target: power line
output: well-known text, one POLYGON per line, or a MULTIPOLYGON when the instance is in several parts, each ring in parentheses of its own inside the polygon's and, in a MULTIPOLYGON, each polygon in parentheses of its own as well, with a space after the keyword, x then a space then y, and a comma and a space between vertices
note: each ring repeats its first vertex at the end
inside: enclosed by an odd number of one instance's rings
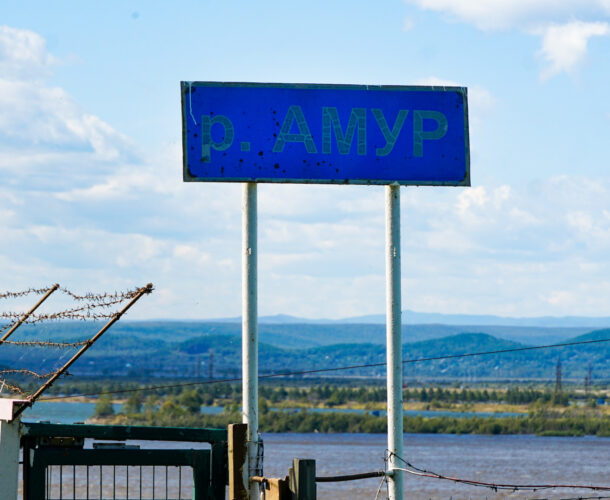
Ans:
MULTIPOLYGON (((533 346, 487 351, 430 357, 403 360, 403 364, 409 364, 421 362, 499 354, 544 349, 610 342, 610 338, 599 339, 552 344, 537 346, 533 346)), ((201 385, 208 385, 220 383, 241 382, 241 377, 228 378, 203 381, 177 383, 112 391, 105 391, 94 393, 65 395, 42 398, 40 400, 50 400, 103 395, 110 394, 118 394, 163 389, 201 385)), ((266 379, 302 375, 306 375, 350 370, 367 368, 382 367, 386 366, 386 362, 354 365, 298 371, 290 371, 259 375, 259 379, 266 379)))
POLYGON ((395 467, 394 470, 400 470, 414 475, 436 479, 445 480, 472 486, 488 488, 495 491, 502 490, 518 491, 520 490, 537 491, 547 489, 585 489, 599 491, 610 491, 610 486, 581 485, 573 484, 517 484, 495 483, 485 482, 442 475, 434 473, 426 473, 404 468, 395 467))
POLYGON ((547 489, 585 489, 597 491, 610 491, 610 486, 589 485, 567 484, 513 484, 486 482, 448 476, 443 475, 416 467, 395 453, 388 452, 390 456, 393 456, 405 464, 407 468, 394 467, 394 470, 399 470, 418 476, 450 481, 463 484, 491 489, 494 491, 503 490, 508 490, 515 491, 522 490, 535 491, 547 489))
MULTIPOLYGON (((593 500, 610 499, 610 496, 588 496, 586 497, 580 496, 576 497, 573 497, 557 499, 558 500, 593 500)), ((553 500, 555 499, 545 498, 533 498, 529 500, 553 500)))

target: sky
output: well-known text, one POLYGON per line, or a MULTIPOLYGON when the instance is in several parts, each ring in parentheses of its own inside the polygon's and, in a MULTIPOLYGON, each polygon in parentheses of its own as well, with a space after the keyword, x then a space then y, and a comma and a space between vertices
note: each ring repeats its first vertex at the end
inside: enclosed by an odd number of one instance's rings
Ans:
MULTIPOLYGON (((610 2, 606 0, 516 0, 256 1, 47 1, 0 2, 0 288, 11 291, 57 283, 78 292, 123 290, 153 282, 156 291, 140 303, 128 317, 192 319, 237 316, 241 310, 241 188, 238 184, 182 183, 180 80, 467 86, 469 95, 472 187, 401 187, 403 308, 423 312, 517 316, 610 315, 610 173, 608 168, 610 117, 610 2)), ((384 187, 377 186, 264 185, 259 185, 259 313, 331 319, 384 312, 384 187)))

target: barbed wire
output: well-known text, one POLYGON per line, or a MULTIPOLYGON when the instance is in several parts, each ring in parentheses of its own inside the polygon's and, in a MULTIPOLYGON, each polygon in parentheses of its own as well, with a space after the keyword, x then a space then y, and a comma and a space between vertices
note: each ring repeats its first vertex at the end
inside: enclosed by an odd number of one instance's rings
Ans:
POLYGON ((0 326, 0 333, 1 333, 6 330, 12 327, 16 322, 17 321, 14 321, 0 326))
POLYGON ((393 470, 399 470, 413 475, 441 480, 445 480, 477 487, 481 487, 493 490, 495 492, 500 490, 521 491, 536 491, 550 489, 586 489, 596 491, 610 491, 610 486, 567 484, 516 484, 485 482, 443 475, 424 469, 415 466, 395 453, 386 449, 386 454, 390 457, 394 457, 406 465, 409 468, 393 467, 393 470))
MULTIPOLYGON (((94 294, 96 293, 88 293, 80 295, 64 287, 60 287, 57 289, 66 295, 70 296, 73 300, 80 301, 98 302, 108 299, 112 300, 122 298, 123 300, 133 298, 138 293, 139 289, 133 289, 122 292, 104 293, 94 294)), ((8 291, 0 293, 0 299, 14 298, 18 298, 30 295, 41 295, 51 290, 53 286, 40 288, 30 288, 19 291, 8 291)))
POLYGON ((31 288, 24 290, 15 292, 11 291, 4 292, 0 293, 0 299, 17 298, 22 297, 33 294, 36 295, 41 295, 51 290, 54 287, 50 287, 37 289, 38 288, 31 288))
POLYGON ((17 346, 36 346, 40 347, 63 348, 73 348, 82 346, 89 342, 89 340, 85 340, 72 342, 62 342, 40 341, 14 341, 6 340, 0 342, 1 344, 5 344, 17 346))
POLYGON ((26 393, 19 387, 15 385, 9 384, 6 380, 0 379, 0 394, 2 393, 5 388, 7 388, 14 393, 18 394, 22 396, 26 393))
POLYGON ((39 379, 43 379, 48 378, 56 372, 44 373, 38 373, 34 371, 27 369, 0 369, 0 374, 21 374, 30 376, 39 379))
MULTIPOLYGON (((0 375, 23 375, 31 377, 35 379, 42 380, 48 379, 57 373, 57 371, 46 373, 40 373, 27 369, 4 369, 0 371, 0 375)), ((26 391, 14 383, 10 383, 4 378, 0 378, 0 394, 2 393, 4 388, 7 388, 13 392, 22 396, 26 395, 26 391)))
MULTIPOLYGON (((41 373, 25 368, 9 368, 0 370, 0 375, 23 375, 46 381, 38 391, 27 399, 36 398, 61 375, 67 374, 67 368, 72 363, 87 349, 138 300, 143 294, 147 294, 153 291, 152 283, 137 289, 120 292, 95 294, 91 293, 79 295, 56 284, 50 287, 39 289, 35 288, 14 292, 10 291, 0 294, 0 299, 22 297, 32 294, 46 294, 34 307, 27 312, 12 312, 6 311, 0 312, 0 319, 9 320, 9 322, 0 326, 0 333, 10 328, 0 341, 0 345, 5 344, 10 346, 25 347, 59 348, 61 349, 80 348, 78 352, 65 364, 53 372, 41 373), (42 340, 25 340, 15 341, 6 339, 22 324, 36 324, 42 322, 67 319, 74 320, 94 320, 105 319, 110 321, 94 336, 85 340, 57 342, 42 340), (86 302, 80 306, 56 312, 37 314, 33 313, 52 293, 58 289, 76 301, 86 302), (127 300, 131 301, 119 311, 115 310, 104 312, 99 311, 121 304, 127 300)), ((5 388, 21 395, 26 395, 25 391, 14 382, 9 383, 5 378, 0 378, 0 394, 5 388)), ((59 362, 66 356, 62 355, 59 362)), ((19 359, 23 359, 24 353, 19 359)))
MULTIPOLYGON (((88 304, 75 308, 68 309, 53 313, 33 314, 29 315, 27 319, 23 320, 23 324, 34 324, 44 321, 48 321, 64 319, 92 320, 101 319, 107 319, 112 317, 114 313, 93 313, 90 311, 100 308, 109 308, 127 300, 132 297, 126 294, 120 297, 108 299, 104 302, 96 302, 88 304)), ((7 319, 17 320, 23 317, 23 313, 15 312, 0 312, 0 318, 7 319)))
POLYGON ((112 300, 119 299, 124 300, 133 298, 139 291, 139 289, 134 289, 123 292, 119 292, 98 294, 88 293, 83 295, 79 295, 63 287, 59 287, 59 291, 69 296, 74 300, 79 301, 99 302, 107 300, 112 300))

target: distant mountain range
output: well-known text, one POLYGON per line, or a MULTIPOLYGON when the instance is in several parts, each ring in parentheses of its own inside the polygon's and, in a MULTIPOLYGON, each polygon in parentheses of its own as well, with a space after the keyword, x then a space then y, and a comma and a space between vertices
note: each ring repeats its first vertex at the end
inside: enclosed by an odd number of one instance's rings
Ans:
MULTIPOLYGON (((500 354, 443 359, 438 358, 446 355, 467 354, 570 341, 585 341, 610 338, 610 329, 592 331, 586 328, 556 328, 540 327, 431 325, 403 325, 404 342, 403 353, 405 360, 428 360, 405 363, 405 376, 410 378, 481 379, 525 379, 554 380, 556 360, 562 360, 564 377, 582 381, 590 364, 596 381, 610 380, 610 342, 588 343, 576 346, 530 350, 500 354)), ((118 323, 95 344, 70 370, 71 375, 88 376, 127 376, 147 379, 161 377, 207 377, 209 364, 212 360, 214 378, 238 377, 241 372, 241 325, 235 322, 153 321, 127 321, 118 323)), ((385 372, 385 327, 380 324, 263 324, 259 328, 259 365, 261 374, 369 364, 376 364, 371 368, 337 372, 330 376, 383 377, 385 372)), ((0 369, 24 368, 40 372, 53 371, 68 359, 71 351, 13 344, 0 345, 0 369)), ((24 325, 14 336, 14 340, 75 341, 90 337, 100 326, 89 322, 58 322, 39 325, 24 325)))
MULTIPOLYGON (((610 317, 565 316, 561 317, 548 316, 532 317, 507 317, 491 315, 469 315, 455 314, 423 313, 407 310, 402 312, 402 323, 406 325, 436 324, 449 325, 478 326, 504 326, 558 328, 584 327, 589 328, 605 328, 610 327, 610 317)), ((264 324, 385 324, 386 317, 382 314, 358 316, 334 320, 328 319, 308 319, 282 314, 259 317, 259 323, 264 324)), ((238 323, 242 320, 239 317, 204 320, 209 322, 238 323)))
MULTIPOLYGON (((366 343, 385 345, 386 339, 385 325, 381 323, 309 323, 269 322, 261 321, 259 325, 259 341, 274 346, 293 349, 311 348, 336 344, 355 344, 366 343)), ((531 345, 556 343, 595 330, 589 327, 577 327, 561 328, 557 327, 477 325, 416 324, 403 324, 403 343, 409 343, 430 340, 465 333, 478 333, 492 335, 498 338, 531 345)), ((102 341, 110 335, 117 342, 124 342, 135 337, 141 338, 143 342, 176 342, 185 341, 195 337, 222 335, 233 337, 241 337, 241 324, 236 319, 224 321, 173 321, 169 320, 135 321, 123 320, 114 325, 102 341)), ((99 326, 90 322, 60 322, 35 325, 24 325, 18 331, 20 335, 29 338, 37 337, 47 340, 78 340, 94 334, 99 326)))

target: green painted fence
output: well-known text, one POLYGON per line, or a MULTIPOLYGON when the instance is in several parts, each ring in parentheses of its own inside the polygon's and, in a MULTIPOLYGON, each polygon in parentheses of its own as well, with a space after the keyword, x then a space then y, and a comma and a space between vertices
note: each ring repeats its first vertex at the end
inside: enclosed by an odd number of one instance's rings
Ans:
POLYGON ((23 423, 22 436, 23 462, 23 500, 63 500, 152 499, 183 500, 224 499, 227 480, 227 431, 223 429, 204 429, 126 426, 70 425, 39 423, 23 423), (183 442, 185 446, 162 447, 151 449, 138 449, 130 440, 162 442, 183 442), (210 449, 189 448, 189 443, 210 443, 210 449), (93 448, 84 448, 85 439, 93 439, 93 448))

